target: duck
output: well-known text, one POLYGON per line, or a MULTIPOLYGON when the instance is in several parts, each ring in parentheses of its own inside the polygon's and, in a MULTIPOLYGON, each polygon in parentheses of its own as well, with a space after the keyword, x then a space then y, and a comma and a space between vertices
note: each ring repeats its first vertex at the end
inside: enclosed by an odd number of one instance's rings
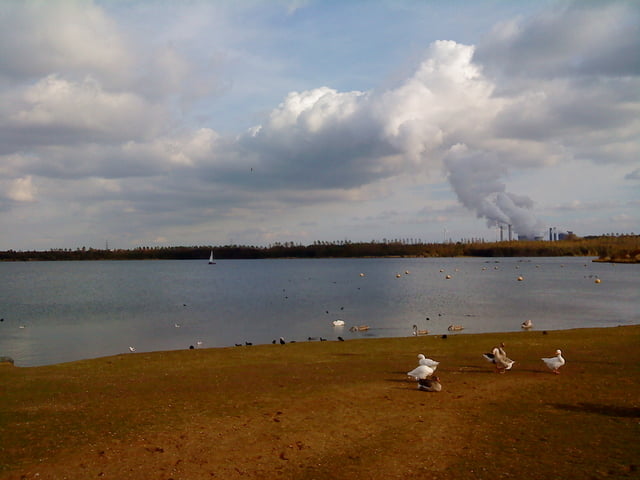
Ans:
POLYGON ((493 348, 491 353, 486 353, 482 356, 488 361, 494 364, 496 369, 496 372, 500 373, 504 373, 512 368, 515 362, 509 358, 508 358, 504 349, 504 343, 502 343, 498 346, 493 348))
POLYGON ((426 365, 420 365, 406 374, 411 377, 412 377, 416 380, 424 379, 431 376, 434 372, 434 369, 426 365))
POLYGON ((460 331, 464 329, 465 328, 461 325, 450 325, 448 328, 449 331, 460 331))
POLYGON ((350 328, 350 331, 354 332, 357 331, 364 331, 369 330, 370 327, 367 325, 361 325, 357 326, 354 326, 350 328))
POLYGON ((521 326, 522 329, 531 329, 533 326, 532 320, 528 319, 522 323, 521 326))
POLYGON ((441 392, 442 388, 439 377, 435 376, 430 378, 420 379, 418 381, 418 389, 422 391, 435 392, 441 392))
POLYGON ((418 325, 413 325, 413 335, 415 336, 422 335, 426 335, 429 333, 428 330, 424 329, 425 330, 419 330, 417 326, 418 325))
POLYGON ((431 368, 435 371, 440 362, 427 358, 422 354, 418 354, 419 365, 425 365, 431 368))
POLYGON ((332 325, 335 326, 344 326, 345 324, 344 320, 339 319, 337 320, 332 321, 332 325))
POLYGON ((551 369, 554 374, 559 374, 559 368, 566 364, 565 360, 562 356, 562 352, 559 348, 556 352, 556 356, 548 358, 542 358, 542 361, 546 364, 549 369, 551 369))

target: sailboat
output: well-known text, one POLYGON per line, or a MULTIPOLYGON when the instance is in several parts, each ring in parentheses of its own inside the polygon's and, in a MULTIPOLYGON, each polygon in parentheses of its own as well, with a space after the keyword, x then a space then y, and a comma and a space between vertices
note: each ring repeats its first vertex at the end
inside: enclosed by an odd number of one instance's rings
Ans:
POLYGON ((212 250, 210 255, 208 263, 211 265, 211 264, 215 264, 213 250, 212 250))

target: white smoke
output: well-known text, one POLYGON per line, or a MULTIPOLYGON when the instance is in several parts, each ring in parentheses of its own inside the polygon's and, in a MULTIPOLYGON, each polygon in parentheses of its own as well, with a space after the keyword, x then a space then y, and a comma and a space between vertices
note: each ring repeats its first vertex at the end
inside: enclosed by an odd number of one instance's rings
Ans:
POLYGON ((476 212, 478 218, 486 218, 488 227, 511 225, 515 234, 532 238, 541 233, 543 225, 531 211, 534 203, 529 197, 512 193, 506 191, 506 185, 500 180, 508 171, 507 166, 494 155, 488 153, 470 152, 465 146, 457 145, 451 149, 450 153, 445 160, 445 164, 448 170, 449 181, 462 204, 469 209, 476 212))

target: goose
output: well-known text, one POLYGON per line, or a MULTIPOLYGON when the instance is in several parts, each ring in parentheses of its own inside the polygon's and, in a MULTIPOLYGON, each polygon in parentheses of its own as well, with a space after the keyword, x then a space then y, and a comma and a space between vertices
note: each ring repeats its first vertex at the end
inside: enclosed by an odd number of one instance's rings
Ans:
POLYGON ((460 331, 464 329, 465 328, 461 325, 450 325, 448 328, 449 331, 460 331))
POLYGON ((435 392, 441 392, 442 388, 439 377, 433 376, 432 378, 418 379, 418 389, 422 391, 435 392))
POLYGON ((422 354, 418 354, 419 365, 425 365, 431 368, 435 371, 435 370, 439 364, 440 363, 436 361, 429 358, 427 358, 422 354))
POLYGON ((413 335, 415 336, 422 335, 426 335, 428 334, 428 330, 424 329, 425 330, 419 330, 417 326, 417 325, 414 324, 412 328, 413 328, 413 335))
POLYGON ((424 379, 430 376, 434 373, 434 369, 426 365, 420 365, 406 374, 411 377, 412 377, 416 380, 424 379))
POLYGON ((504 343, 501 343, 500 346, 493 348, 491 353, 486 353, 482 355, 488 361, 494 364, 496 369, 496 372, 500 373, 504 373, 505 371, 510 370, 515 362, 507 357, 506 353, 504 350, 504 343))
POLYGON ((565 364, 565 360, 562 356, 562 352, 558 349, 555 357, 546 358, 542 358, 542 361, 546 364, 549 369, 551 369, 554 374, 559 374, 558 369, 565 364))
POLYGON ((282 337, 279 338, 279 342, 281 345, 285 345, 286 343, 285 339, 282 337))
POLYGON ((528 319, 522 323, 521 326, 522 329, 531 329, 533 326, 532 320, 528 319))

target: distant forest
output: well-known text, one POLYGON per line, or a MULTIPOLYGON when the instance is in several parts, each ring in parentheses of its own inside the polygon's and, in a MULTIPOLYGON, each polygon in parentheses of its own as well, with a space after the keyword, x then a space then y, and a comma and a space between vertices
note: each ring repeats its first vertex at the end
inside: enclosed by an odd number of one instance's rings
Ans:
POLYGON ((266 247, 233 245, 217 246, 208 246, 141 247, 130 249, 97 249, 84 247, 73 249, 53 249, 45 251, 0 251, 0 261, 44 261, 101 260, 206 260, 213 249, 216 259, 320 258, 393 257, 533 257, 556 256, 585 256, 596 257, 600 261, 640 263, 640 235, 608 235, 579 238, 575 236, 557 241, 528 241, 424 243, 400 240, 376 242, 352 242, 348 241, 330 242, 315 242, 310 245, 302 245, 291 242, 277 243, 266 247))

